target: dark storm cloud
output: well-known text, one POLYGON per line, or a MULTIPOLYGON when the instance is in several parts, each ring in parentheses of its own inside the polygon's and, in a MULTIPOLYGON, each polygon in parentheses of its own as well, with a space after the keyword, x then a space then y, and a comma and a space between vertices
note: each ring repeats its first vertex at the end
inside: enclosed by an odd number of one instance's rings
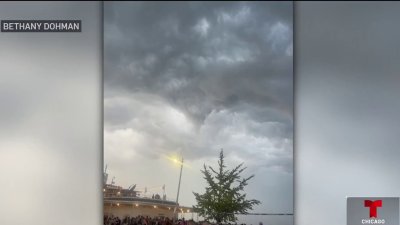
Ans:
MULTIPOLYGON (((194 204, 192 190, 202 191, 204 184, 199 172, 204 162, 213 164, 220 148, 224 149, 229 165, 245 162, 249 173, 254 173, 258 179, 254 181, 254 191, 248 193, 265 203, 254 210, 292 212, 292 143, 293 129, 292 18, 292 2, 178 2, 174 3, 134 2, 105 2, 104 86, 105 96, 104 102, 105 122, 104 144, 105 161, 124 184, 128 184, 132 179, 145 185, 165 183, 167 187, 174 189, 174 169, 169 167, 163 156, 174 154, 183 156, 192 169, 185 169, 184 175, 185 189, 182 194, 182 205, 194 204), (159 171, 150 166, 156 163, 163 170, 159 171), (281 204, 268 204, 278 198, 281 204), (275 185, 267 185, 272 179, 275 185), (141 173, 130 173, 140 169, 141 173), (153 178, 155 172, 160 175, 153 178)), ((274 224, 290 224, 289 220, 285 219, 274 224)))
MULTIPOLYGON (((144 102, 152 102, 157 99, 163 107, 171 107, 183 114, 194 127, 199 136, 204 130, 226 139, 235 134, 231 131, 221 134, 221 129, 232 125, 235 121, 225 121, 218 113, 228 117, 238 113, 237 117, 246 121, 240 122, 249 138, 269 139, 272 148, 292 138, 292 16, 291 3, 201 3, 195 2, 170 4, 133 2, 120 4, 106 3, 105 12, 105 115, 106 127, 141 127, 142 132, 161 137, 167 143, 158 150, 162 152, 167 151, 165 145, 175 149, 190 147, 189 157, 200 157, 212 154, 212 149, 225 147, 226 143, 209 143, 208 134, 204 134, 204 141, 197 141, 195 135, 183 141, 174 141, 178 136, 166 134, 165 129, 158 127, 153 129, 148 127, 155 121, 138 123, 138 107, 142 107, 144 102), (120 103, 127 100, 115 99, 123 96, 141 101, 120 103), (204 150, 206 141, 210 150, 204 150), (207 124, 211 119, 213 124, 207 124), (216 118, 224 123, 219 123, 216 118)), ((259 151, 244 150, 244 153, 259 154, 259 151)), ((291 171, 291 163, 286 163, 285 171, 291 171)), ((153 107, 152 112, 159 110, 153 107)))
MULTIPOLYGON (((249 136, 241 141, 249 142, 252 137, 256 140, 269 143, 271 149, 279 148, 286 149, 291 147, 282 147, 282 142, 292 141, 292 47, 292 16, 291 3, 201 3, 197 2, 185 3, 156 3, 133 2, 119 4, 105 3, 105 119, 106 127, 115 129, 138 128, 149 136, 157 135, 165 143, 160 146, 152 146, 160 152, 167 152, 171 149, 192 149, 185 153, 190 157, 203 157, 213 153, 216 148, 222 148, 232 141, 237 126, 242 126, 244 135, 249 136), (155 125, 154 118, 162 117, 159 121, 172 120, 159 114, 145 122, 143 117, 161 109, 166 110, 168 108, 175 109, 185 117, 195 131, 183 140, 173 126, 155 125), (148 103, 157 101, 155 107, 146 109, 148 103), (218 136, 221 140, 209 141, 215 139, 210 134, 218 136), (224 129, 231 126, 231 130, 224 129)), ((243 148, 260 148, 244 142, 241 147, 229 146, 255 157, 263 151, 243 148)), ((291 171, 291 156, 283 163, 287 171, 291 171)))
POLYGON ((179 3, 175 4, 155 3, 130 3, 128 4, 108 4, 106 8, 105 52, 106 60, 105 73, 113 75, 105 76, 106 88, 120 91, 152 93, 164 97, 166 101, 177 107, 200 124, 213 109, 233 108, 245 111, 248 104, 260 113, 253 113, 253 118, 260 121, 277 120, 289 124, 291 123, 292 100, 292 57, 290 48, 292 41, 291 9, 290 4, 242 3, 179 3), (271 108, 279 108, 279 112, 272 112, 271 108))

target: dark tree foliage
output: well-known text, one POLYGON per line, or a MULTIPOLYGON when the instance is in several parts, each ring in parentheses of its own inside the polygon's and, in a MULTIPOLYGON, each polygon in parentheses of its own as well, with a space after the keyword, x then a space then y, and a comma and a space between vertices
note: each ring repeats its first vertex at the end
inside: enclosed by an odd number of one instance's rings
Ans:
POLYGON ((197 203, 197 205, 193 207, 195 211, 208 220, 214 220, 218 223, 225 222, 234 222, 238 220, 235 214, 247 214, 249 210, 252 210, 254 205, 260 204, 259 200, 252 199, 250 200, 246 199, 246 194, 244 193, 244 187, 248 185, 248 181, 255 176, 253 175, 243 179, 240 174, 246 169, 242 163, 230 170, 226 169, 226 165, 224 163, 224 157, 223 150, 221 150, 218 163, 218 169, 216 170, 209 166, 204 165, 204 170, 201 171, 208 185, 207 186, 204 194, 194 193, 197 203))

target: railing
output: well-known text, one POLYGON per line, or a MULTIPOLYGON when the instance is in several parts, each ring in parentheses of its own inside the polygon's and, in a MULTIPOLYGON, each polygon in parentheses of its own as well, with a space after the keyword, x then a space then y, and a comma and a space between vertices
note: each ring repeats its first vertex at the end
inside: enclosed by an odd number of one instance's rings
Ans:
POLYGON ((168 205, 175 206, 176 205, 175 201, 166 200, 160 199, 144 198, 138 197, 120 196, 114 196, 110 197, 104 197, 104 200, 115 201, 136 202, 135 201, 139 202, 152 203, 160 203, 168 205))
POLYGON ((121 193, 119 194, 115 192, 103 192, 103 198, 120 197, 135 198, 142 199, 146 199, 162 201, 166 201, 175 202, 175 199, 169 198, 164 199, 162 198, 153 198, 145 196, 137 195, 128 195, 121 193))

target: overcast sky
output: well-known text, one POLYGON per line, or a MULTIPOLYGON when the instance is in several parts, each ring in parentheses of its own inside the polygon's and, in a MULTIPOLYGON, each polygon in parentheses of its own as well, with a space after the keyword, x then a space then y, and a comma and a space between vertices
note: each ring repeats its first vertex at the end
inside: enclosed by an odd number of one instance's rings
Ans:
MULTIPOLYGON (((109 165, 110 176, 116 176, 116 184, 127 186, 137 184, 139 190, 148 189, 149 193, 162 193, 161 186, 165 184, 167 197, 175 200, 179 173, 179 167, 166 158, 173 156, 183 156, 185 160, 180 201, 182 205, 192 206, 195 202, 192 191, 203 192, 205 184, 200 173, 203 164, 216 165, 219 150, 223 147, 229 168, 243 161, 247 167, 245 175, 256 174, 248 188, 248 196, 259 200, 263 203, 254 212, 293 212, 293 181, 293 87, 292 2, 261 2, 257 3, 207 2, 175 3, 105 2, 104 39, 104 162, 109 165)), ((287 224, 288 219, 272 219, 278 224, 287 224)))

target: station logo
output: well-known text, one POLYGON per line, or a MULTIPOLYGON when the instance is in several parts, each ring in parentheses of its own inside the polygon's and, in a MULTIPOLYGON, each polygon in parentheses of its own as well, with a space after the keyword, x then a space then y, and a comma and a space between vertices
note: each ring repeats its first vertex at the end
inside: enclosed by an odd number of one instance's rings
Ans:
POLYGON ((374 200, 376 201, 369 200, 365 200, 364 203, 365 207, 369 207, 370 212, 369 213, 370 218, 376 218, 378 217, 377 210, 378 207, 382 207, 382 200, 374 200))
POLYGON ((347 197, 347 225, 360 225, 371 224, 394 225, 399 225, 399 198, 386 197, 382 198, 374 198, 352 197, 347 197))

